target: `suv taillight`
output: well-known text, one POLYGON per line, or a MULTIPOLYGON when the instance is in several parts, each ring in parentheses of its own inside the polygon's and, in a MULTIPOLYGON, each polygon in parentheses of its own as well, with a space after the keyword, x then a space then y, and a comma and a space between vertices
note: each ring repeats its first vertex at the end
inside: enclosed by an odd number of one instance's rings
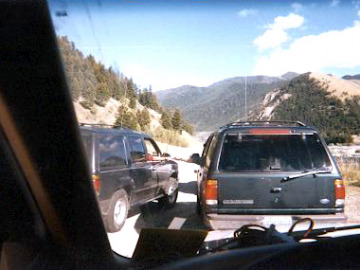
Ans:
POLYGON ((209 179, 205 181, 205 203, 208 205, 217 205, 218 203, 218 184, 217 180, 211 179, 209 179))
POLYGON ((100 193, 101 184, 100 180, 100 176, 98 175, 92 175, 92 179, 94 188, 96 195, 99 195, 100 193))
POLYGON ((335 189, 335 206, 344 206, 345 198, 345 187, 344 183, 342 179, 337 179, 334 181, 335 189))

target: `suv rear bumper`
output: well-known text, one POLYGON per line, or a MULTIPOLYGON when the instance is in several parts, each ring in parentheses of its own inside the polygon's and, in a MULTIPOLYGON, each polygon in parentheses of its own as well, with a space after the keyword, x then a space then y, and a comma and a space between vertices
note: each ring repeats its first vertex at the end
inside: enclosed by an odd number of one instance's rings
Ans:
MULTIPOLYGON (((204 214, 203 219, 205 224, 212 229, 216 230, 221 229, 237 229, 244 225, 249 224, 254 224, 261 225, 267 227, 271 224, 275 224, 277 231, 286 231, 298 220, 305 218, 311 218, 315 223, 315 227, 323 227, 340 226, 346 224, 347 218, 344 213, 336 213, 338 214, 320 215, 230 215, 208 214, 204 214)), ((305 222, 297 225, 295 230, 304 230, 308 228, 310 223, 305 222)))

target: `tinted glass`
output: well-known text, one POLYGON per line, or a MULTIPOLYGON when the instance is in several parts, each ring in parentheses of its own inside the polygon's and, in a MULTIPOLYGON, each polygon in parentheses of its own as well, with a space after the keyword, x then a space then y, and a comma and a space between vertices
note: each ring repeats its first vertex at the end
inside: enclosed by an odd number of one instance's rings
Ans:
POLYGON ((90 156, 91 150, 91 136, 89 135, 81 135, 82 140, 83 144, 86 154, 86 155, 89 159, 90 156))
POLYGON ((202 157, 205 157, 207 154, 209 147, 209 146, 214 135, 212 134, 206 141, 204 145, 203 151, 202 153, 202 157))
POLYGON ((239 137, 235 135, 226 135, 224 140, 223 147, 219 163, 219 170, 226 171, 293 171, 316 170, 325 169, 331 165, 329 158, 319 138, 315 135, 307 135, 303 137, 299 135, 273 136, 258 136, 250 135, 239 137))
POLYGON ((124 144, 124 140, 122 136, 116 136, 116 137, 109 135, 100 135, 98 141, 99 139, 99 161, 100 167, 109 167, 122 166, 127 164, 127 160, 126 155, 124 144))
POLYGON ((147 139, 145 139, 145 142, 148 153, 154 156, 159 156, 160 154, 151 140, 147 139))
POLYGON ((217 137, 215 136, 213 136, 210 144, 206 154, 205 165, 205 166, 209 167, 212 159, 213 157, 214 152, 217 140, 217 137))
POLYGON ((146 154, 144 146, 140 137, 129 137, 130 153, 133 162, 141 162, 146 160, 146 154))

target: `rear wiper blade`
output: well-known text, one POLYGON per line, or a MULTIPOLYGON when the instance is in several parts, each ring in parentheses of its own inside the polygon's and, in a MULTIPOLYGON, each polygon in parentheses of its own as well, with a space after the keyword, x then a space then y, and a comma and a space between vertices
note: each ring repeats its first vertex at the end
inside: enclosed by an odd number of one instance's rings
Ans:
POLYGON ((328 170, 328 171, 321 170, 318 170, 314 171, 304 171, 303 173, 299 174, 292 175, 285 177, 281 180, 281 182, 285 182, 289 181, 293 179, 299 178, 310 175, 314 175, 314 177, 318 174, 325 174, 330 173, 332 172, 328 170))

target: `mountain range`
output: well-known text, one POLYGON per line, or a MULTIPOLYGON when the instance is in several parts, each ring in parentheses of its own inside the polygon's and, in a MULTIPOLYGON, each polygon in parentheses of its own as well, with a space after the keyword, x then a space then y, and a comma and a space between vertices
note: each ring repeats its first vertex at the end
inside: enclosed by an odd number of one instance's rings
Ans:
POLYGON ((319 128, 325 138, 333 142, 351 142, 351 135, 360 134, 360 79, 360 75, 346 76, 339 78, 330 74, 312 73, 299 74, 290 72, 278 77, 256 76, 230 78, 213 84, 207 87, 186 86, 156 92, 157 98, 162 105, 171 109, 178 108, 182 110, 184 118, 197 127, 197 131, 211 131, 230 122, 240 120, 298 120, 319 128))
POLYGON ((260 109, 264 96, 269 92, 275 89, 285 86, 289 80, 299 75, 293 72, 289 72, 279 77, 257 76, 237 77, 226 79, 215 83, 207 87, 199 87, 188 85, 161 91, 155 92, 159 102, 166 108, 179 109, 183 112, 184 119, 195 125, 198 131, 207 131, 212 130, 228 122, 245 119, 260 109))

